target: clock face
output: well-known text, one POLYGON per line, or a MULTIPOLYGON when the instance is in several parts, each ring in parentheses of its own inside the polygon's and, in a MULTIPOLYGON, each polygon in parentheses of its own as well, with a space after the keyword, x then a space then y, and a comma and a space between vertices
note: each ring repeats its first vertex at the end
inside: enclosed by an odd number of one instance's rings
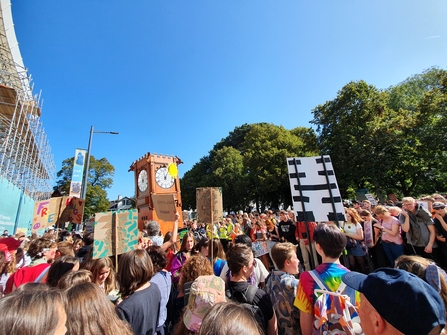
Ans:
POLYGON ((143 169, 144 170, 141 170, 138 176, 138 187, 140 191, 140 192, 144 192, 147 190, 148 184, 148 178, 147 171, 143 169))
POLYGON ((169 174, 167 167, 161 167, 156 171, 155 176, 156 184, 162 188, 167 189, 171 188, 174 184, 175 183, 175 179, 169 174))

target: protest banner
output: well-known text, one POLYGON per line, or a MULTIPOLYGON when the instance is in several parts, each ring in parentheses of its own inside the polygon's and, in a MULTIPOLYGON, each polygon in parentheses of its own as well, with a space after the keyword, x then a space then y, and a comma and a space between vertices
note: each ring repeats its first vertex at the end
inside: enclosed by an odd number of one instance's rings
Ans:
POLYGON ((151 196, 157 218, 163 221, 172 221, 174 216, 177 211, 174 196, 173 194, 152 194, 151 196))
POLYGON ((222 187, 207 187, 203 188, 196 188, 196 197, 197 219, 199 223, 209 223, 219 221, 223 219, 223 212, 222 191, 222 187))
POLYGON ((37 230, 44 229, 58 223, 61 214, 66 207, 71 201, 71 198, 66 196, 62 197, 57 197, 46 200, 36 202, 34 206, 33 219, 32 228, 32 232, 36 232, 37 230))
POLYGON ((102 258, 108 256, 118 255, 134 249, 138 243, 138 214, 136 209, 128 210, 100 213, 95 214, 94 231, 93 259, 102 258))

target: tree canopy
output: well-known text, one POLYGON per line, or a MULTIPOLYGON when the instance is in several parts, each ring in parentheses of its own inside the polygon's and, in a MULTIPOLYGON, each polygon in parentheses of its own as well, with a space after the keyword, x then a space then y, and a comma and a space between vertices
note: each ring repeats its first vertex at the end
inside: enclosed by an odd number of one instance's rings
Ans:
POLYGON ((280 203, 291 206, 291 199, 289 183, 287 172, 286 158, 316 154, 316 139, 315 132, 310 128, 303 128, 299 127, 292 130, 288 130, 281 126, 265 123, 258 123, 254 124, 245 124, 234 129, 228 136, 217 143, 207 156, 203 157, 192 169, 186 172, 181 182, 182 190, 182 201, 185 207, 195 208, 195 188, 200 187, 223 187, 223 202, 226 210, 244 209, 254 205, 258 209, 269 207, 278 207, 280 203))
MULTIPOLYGON (((109 207, 109 202, 107 198, 107 194, 106 189, 111 187, 113 183, 113 177, 115 170, 106 158, 102 158, 98 160, 93 156, 90 156, 89 170, 87 184, 86 201, 84 209, 84 219, 88 218, 96 213, 107 211, 109 207)), ((70 185, 73 168, 74 157, 65 159, 62 163, 62 168, 57 174, 56 188, 63 194, 69 194, 70 190, 70 185)))
POLYGON ((435 126, 440 130, 445 119, 445 107, 442 111, 442 102, 445 95, 442 90, 442 79, 445 75, 445 71, 433 68, 413 76, 401 83, 386 90, 380 90, 362 81, 352 82, 344 86, 338 93, 335 99, 313 109, 314 119, 310 122, 317 126, 318 142, 322 152, 331 155, 339 184, 344 196, 349 196, 349 189, 369 188, 383 199, 385 193, 397 193, 401 195, 411 195, 445 189, 446 183, 441 181, 445 170, 440 161, 432 158, 445 156, 445 141, 439 138, 439 143, 435 144, 432 139, 437 131, 435 126), (437 108, 433 108, 433 101, 437 108))

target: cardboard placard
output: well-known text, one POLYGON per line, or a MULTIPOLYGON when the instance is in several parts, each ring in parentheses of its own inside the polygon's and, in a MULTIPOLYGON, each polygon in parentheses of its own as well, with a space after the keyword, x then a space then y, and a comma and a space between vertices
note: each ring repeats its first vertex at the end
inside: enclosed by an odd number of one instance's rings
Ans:
POLYGON ((95 213, 94 234, 93 259, 101 258, 113 255, 113 230, 112 223, 113 217, 112 212, 107 212, 103 213, 95 213))
POLYGON ((117 241, 116 252, 113 254, 121 254, 135 249, 138 243, 138 213, 136 209, 128 210, 118 211, 114 213, 114 221, 116 225, 117 237, 117 241))
POLYGON ((57 197, 46 200, 35 202, 33 216, 32 232, 36 232, 37 230, 44 229, 53 225, 57 223, 63 211, 70 202, 71 201, 70 197, 65 196, 63 197, 57 197))
POLYGON ((223 210, 222 191, 222 187, 208 187, 204 188, 196 188, 196 197, 197 219, 200 224, 202 222, 207 223, 216 222, 223 219, 223 210))
POLYGON ((128 210, 100 213, 95 214, 94 233, 93 259, 102 258, 107 256, 118 255, 135 249, 135 248, 138 243, 138 214, 136 209, 128 210))
POLYGON ((156 214, 159 219, 163 221, 171 221, 175 218, 175 214, 177 211, 175 202, 173 194, 152 194, 152 200, 156 214))
POLYGON ((82 224, 82 214, 84 209, 85 201, 86 200, 74 197, 72 198, 67 199, 66 203, 66 207, 63 211, 58 221, 57 220, 57 225, 58 227, 65 223, 65 222, 69 222, 75 224, 82 224))

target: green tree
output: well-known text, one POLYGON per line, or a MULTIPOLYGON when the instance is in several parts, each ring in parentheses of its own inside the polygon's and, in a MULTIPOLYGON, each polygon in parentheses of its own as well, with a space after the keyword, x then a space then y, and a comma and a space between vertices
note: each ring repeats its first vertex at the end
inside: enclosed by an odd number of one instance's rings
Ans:
MULTIPOLYGON (((111 187, 113 183, 113 176, 115 171, 114 167, 110 164, 106 158, 102 158, 98 160, 93 156, 90 156, 90 163, 87 184, 86 201, 84 209, 84 219, 88 218, 96 213, 106 211, 109 207, 109 202, 107 198, 107 194, 106 189, 111 187)), ((62 194, 69 194, 72 174, 74 157, 66 159, 62 162, 62 168, 57 174, 58 179, 56 182, 56 186, 62 194)))
MULTIPOLYGON (((442 102, 442 88, 440 77, 444 72, 437 69, 430 69, 420 74, 410 77, 403 82, 384 91, 379 90, 363 81, 349 83, 342 88, 335 99, 313 109, 314 119, 310 122, 317 125, 320 149, 323 153, 331 155, 342 195, 345 196, 348 189, 370 188, 383 200, 388 191, 402 195, 410 195, 435 191, 436 180, 440 180, 442 170, 440 163, 445 154, 445 145, 433 145, 433 134, 436 124, 439 130, 445 129, 442 102), (439 106, 438 113, 434 112, 435 106, 439 106)), ((438 139, 441 144, 443 139, 438 139)))
POLYGON ((303 140, 281 126, 262 123, 264 124, 254 124, 245 137, 244 148, 244 164, 247 170, 249 181, 249 185, 254 195, 253 199, 258 210, 262 210, 266 207, 273 207, 277 208, 281 203, 287 206, 292 204, 287 164, 286 158, 291 157, 309 156, 312 153, 308 151, 303 140))
POLYGON ((250 195, 247 186, 247 175, 244 168, 243 157, 240 151, 232 147, 228 147, 224 146, 224 147, 216 151, 212 164, 215 180, 218 180, 223 190, 223 203, 226 210, 241 208, 245 208, 250 199, 250 195))
POLYGON ((335 99, 317 107, 313 111, 314 117, 311 123, 317 126, 317 132, 319 136, 319 145, 322 154, 330 154, 342 195, 346 197, 346 191, 351 187, 356 189, 365 187, 367 183, 374 183, 376 188, 380 188, 379 181, 375 180, 378 169, 377 165, 383 164, 382 157, 386 152, 386 145, 377 134, 381 132, 373 128, 377 121, 386 111, 386 103, 388 95, 363 81, 349 83, 342 88, 335 99), (376 142, 379 138, 380 142, 376 142))

